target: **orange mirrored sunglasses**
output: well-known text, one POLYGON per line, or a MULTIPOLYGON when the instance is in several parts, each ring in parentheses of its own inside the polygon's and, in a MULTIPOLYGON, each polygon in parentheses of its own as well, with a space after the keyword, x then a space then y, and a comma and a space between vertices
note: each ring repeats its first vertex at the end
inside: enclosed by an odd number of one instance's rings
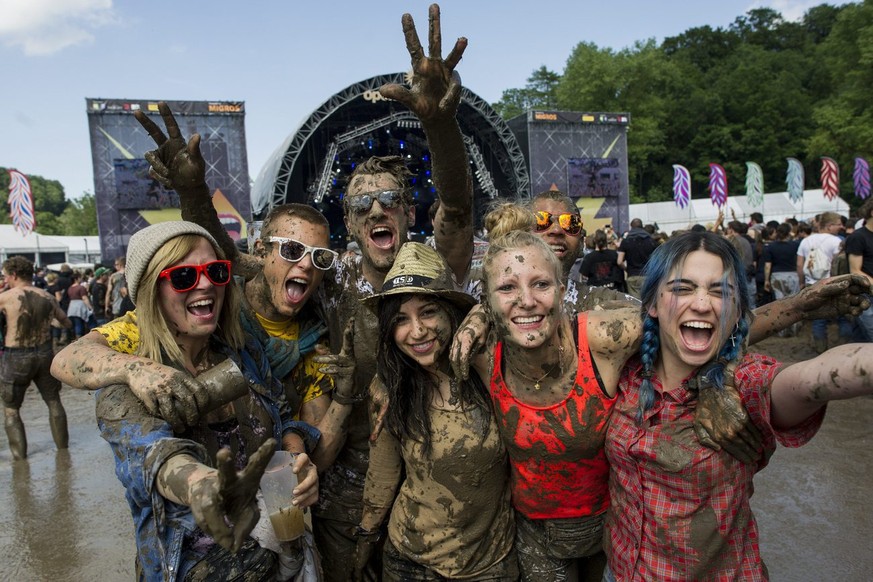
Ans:
POLYGON ((573 213, 563 213, 555 215, 545 211, 538 211, 535 213, 536 223, 536 232, 543 232, 549 229, 554 220, 557 220, 559 226, 569 235, 575 236, 580 234, 583 224, 580 215, 573 213))

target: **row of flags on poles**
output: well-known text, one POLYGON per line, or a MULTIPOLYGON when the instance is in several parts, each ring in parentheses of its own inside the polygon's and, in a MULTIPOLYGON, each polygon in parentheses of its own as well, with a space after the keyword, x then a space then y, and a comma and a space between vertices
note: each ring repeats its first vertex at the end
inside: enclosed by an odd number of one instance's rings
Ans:
POLYGON ((35 226, 35 216, 33 199, 30 181, 27 176, 17 170, 9 169, 8 171, 10 178, 8 201, 10 213, 14 228, 24 237, 34 230, 35 226))
MULTIPOLYGON (((711 162, 708 189, 712 204, 720 208, 726 204, 728 195, 728 185, 726 172, 720 164, 711 162)), ((746 162, 747 170, 745 185, 747 200, 750 206, 763 206, 763 173, 761 168, 756 162, 746 162)), ((799 202, 803 197, 805 178, 803 165, 796 158, 786 158, 788 163, 786 178, 786 184, 789 197, 793 202, 799 202)), ((839 193, 839 166, 831 157, 821 157, 822 163, 820 179, 823 192, 827 200, 833 200, 839 193)), ((674 201, 682 210, 690 204, 691 196, 690 173, 684 166, 676 164, 672 166, 674 171, 673 183, 674 201)), ((871 192, 870 170, 868 162, 859 156, 855 161, 853 179, 855 196, 863 200, 870 196, 871 192)))

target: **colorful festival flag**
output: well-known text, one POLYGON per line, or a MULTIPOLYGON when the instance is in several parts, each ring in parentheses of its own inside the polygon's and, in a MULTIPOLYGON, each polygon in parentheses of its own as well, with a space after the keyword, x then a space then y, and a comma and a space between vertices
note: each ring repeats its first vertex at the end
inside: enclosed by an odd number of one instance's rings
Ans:
POLYGON ((855 195, 862 200, 868 198, 871 192, 870 173, 868 162, 863 158, 859 157, 855 159, 855 166, 853 176, 855 195))
POLYGON ((690 173, 684 166, 676 164, 672 166, 674 170, 673 185, 674 195, 674 199, 677 205, 683 209, 687 207, 690 202, 691 197, 690 178, 690 173))
POLYGON ((713 204, 720 208, 726 204, 728 195, 727 184, 727 177, 724 169, 721 165, 714 163, 709 164, 710 170, 710 178, 708 188, 710 192, 710 196, 713 204))
POLYGON ((16 230, 23 236, 27 236, 35 228, 35 217, 33 201, 30 182, 24 174, 16 170, 9 169, 10 181, 9 187, 8 202, 10 209, 10 217, 16 230))
POLYGON ((755 207, 763 205, 763 173, 761 168, 756 162, 747 162, 746 189, 746 195, 749 205, 755 207))
POLYGON ((826 157, 822 157, 821 180, 822 188, 824 196, 829 200, 833 200, 839 193, 839 168, 836 162, 832 158, 826 157))
POLYGON ((788 165, 786 182, 789 198, 796 203, 802 199, 804 190, 805 178, 803 165, 796 158, 787 157, 788 165))

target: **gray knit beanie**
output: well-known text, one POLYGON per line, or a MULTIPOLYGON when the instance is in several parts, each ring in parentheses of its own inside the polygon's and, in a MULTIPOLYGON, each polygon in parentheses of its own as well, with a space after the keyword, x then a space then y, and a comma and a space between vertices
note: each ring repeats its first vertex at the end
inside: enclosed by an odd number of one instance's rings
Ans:
POLYGON ((127 252, 125 273, 129 297, 135 304, 140 280, 153 256, 168 241, 178 236, 189 234, 198 235, 207 239, 216 248, 220 247, 207 230, 195 223, 186 221, 169 221, 151 225, 133 234, 129 240, 127 252))

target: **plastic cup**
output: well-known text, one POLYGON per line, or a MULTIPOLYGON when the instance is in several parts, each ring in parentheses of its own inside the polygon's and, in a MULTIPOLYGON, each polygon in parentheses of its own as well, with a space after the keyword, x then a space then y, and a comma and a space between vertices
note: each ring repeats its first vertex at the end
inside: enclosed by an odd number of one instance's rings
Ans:
POLYGON ((260 488, 263 496, 266 509, 278 541, 290 541, 298 538, 304 533, 304 515, 303 510, 292 504, 293 496, 292 490, 297 486, 297 476, 293 473, 292 469, 296 456, 285 451, 275 452, 260 481, 260 488))

